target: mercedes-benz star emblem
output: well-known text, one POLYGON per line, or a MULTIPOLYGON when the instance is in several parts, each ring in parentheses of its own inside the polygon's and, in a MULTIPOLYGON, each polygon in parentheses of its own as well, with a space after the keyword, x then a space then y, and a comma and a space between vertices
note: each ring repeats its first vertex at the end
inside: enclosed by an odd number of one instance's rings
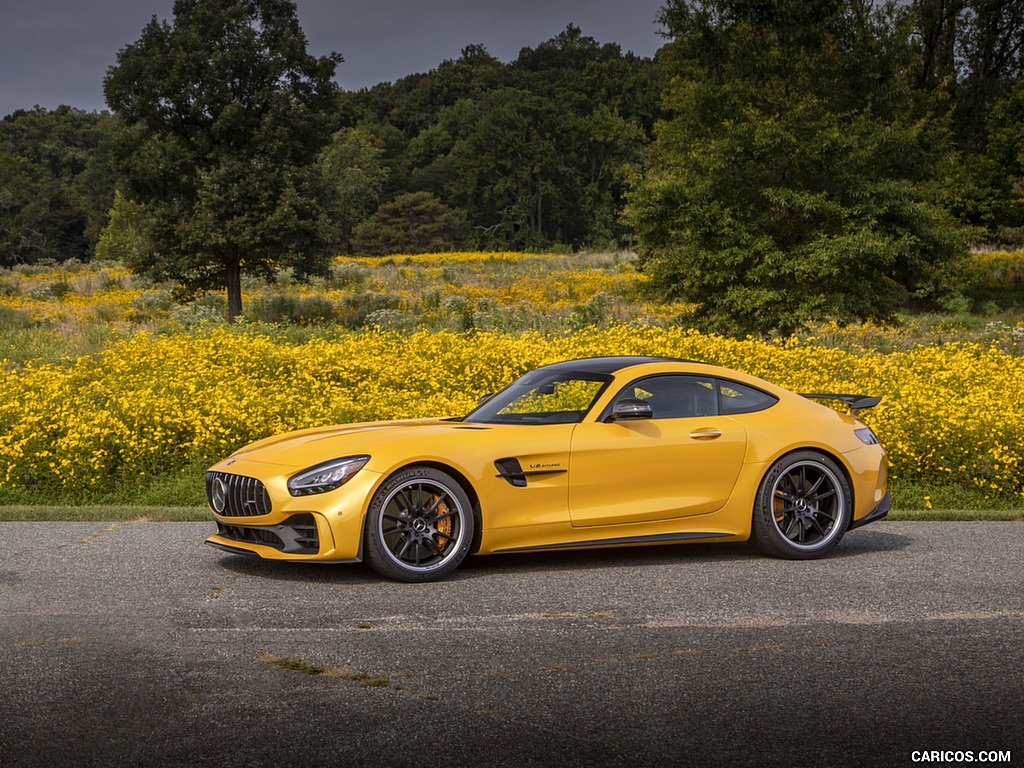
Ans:
POLYGON ((213 481, 211 492, 211 503, 215 512, 222 513, 225 509, 228 491, 225 481, 220 477, 215 477, 213 481))

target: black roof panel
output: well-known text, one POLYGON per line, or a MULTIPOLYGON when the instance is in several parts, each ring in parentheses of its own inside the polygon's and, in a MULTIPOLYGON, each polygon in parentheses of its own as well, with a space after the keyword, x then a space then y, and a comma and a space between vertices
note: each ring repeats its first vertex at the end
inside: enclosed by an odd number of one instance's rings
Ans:
POLYGON ((536 370, 552 371, 581 372, 611 374, 621 369, 636 365, 648 363, 680 362, 692 362, 675 358, 651 356, 608 356, 604 357, 596 357, 565 361, 544 366, 536 370))

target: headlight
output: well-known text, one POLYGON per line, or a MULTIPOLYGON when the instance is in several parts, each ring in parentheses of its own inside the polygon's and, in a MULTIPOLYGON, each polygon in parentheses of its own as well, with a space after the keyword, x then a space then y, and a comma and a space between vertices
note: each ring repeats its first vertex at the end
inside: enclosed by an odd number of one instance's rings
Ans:
POLYGON ((360 455, 341 458, 322 463, 306 469, 293 476, 287 483, 289 492, 294 496, 299 496, 323 493, 337 489, 346 482, 364 466, 371 457, 367 455, 360 455))
POLYGON ((879 441, 877 437, 870 428, 865 427, 855 430, 855 433, 862 442, 867 445, 878 445, 879 441))

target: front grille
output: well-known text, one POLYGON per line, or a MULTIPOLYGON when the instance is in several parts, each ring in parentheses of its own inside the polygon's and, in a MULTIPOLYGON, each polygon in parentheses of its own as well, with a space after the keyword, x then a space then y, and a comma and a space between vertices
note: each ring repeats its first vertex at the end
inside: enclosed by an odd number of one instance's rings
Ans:
POLYGON ((211 507, 217 514, 227 517, 249 517, 269 514, 272 509, 271 499, 263 483, 258 479, 221 472, 208 472, 206 476, 206 487, 208 501, 211 507))
POLYGON ((319 550, 318 532, 313 514, 304 513, 289 517, 284 523, 270 526, 249 526, 228 524, 218 520, 218 536, 234 541, 268 546, 289 554, 317 554, 319 550))

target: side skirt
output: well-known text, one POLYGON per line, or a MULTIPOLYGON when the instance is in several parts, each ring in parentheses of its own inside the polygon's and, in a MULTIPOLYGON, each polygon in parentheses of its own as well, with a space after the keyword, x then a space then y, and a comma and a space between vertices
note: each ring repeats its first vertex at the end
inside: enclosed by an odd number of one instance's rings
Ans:
POLYGON ((494 550, 494 554, 509 552, 522 552, 544 550, 559 550, 579 548, 590 548, 606 546, 681 542, 698 540, 732 538, 732 534, 716 533, 691 532, 687 533, 672 533, 630 537, 624 537, 521 547, 513 547, 494 550))

